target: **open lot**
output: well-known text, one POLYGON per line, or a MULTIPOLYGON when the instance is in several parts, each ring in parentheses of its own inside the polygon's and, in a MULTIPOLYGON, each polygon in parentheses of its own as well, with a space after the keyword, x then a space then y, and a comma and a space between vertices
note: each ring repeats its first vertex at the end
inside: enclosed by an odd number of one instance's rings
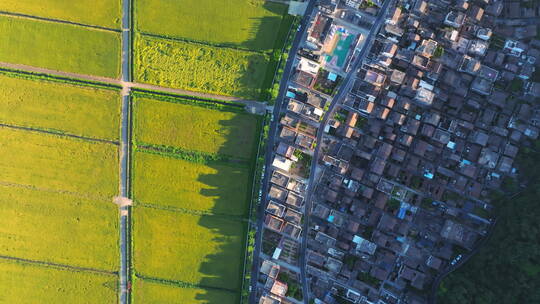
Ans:
POLYGON ((136 98, 134 109, 134 136, 137 143, 172 146, 187 150, 226 155, 238 159, 250 159, 255 148, 257 124, 257 117, 253 115, 222 110, 206 108, 196 105, 187 100, 178 100, 185 103, 168 102, 147 98, 136 98))
POLYGON ((176 1, 157 0, 153 1, 136 1, 135 6, 137 30, 167 36, 184 38, 190 40, 206 42, 213 44, 228 45, 253 50, 272 50, 274 45, 280 26, 290 26, 290 24, 282 24, 283 15, 287 13, 287 6, 279 3, 260 0, 230 0, 226 1, 206 0, 190 0, 176 1))
POLYGON ((246 215, 250 186, 250 169, 232 164, 217 162, 210 162, 206 164, 198 163, 142 152, 136 152, 134 156, 134 167, 133 188, 135 201, 159 206, 189 209, 197 211, 208 212, 217 214, 246 215))
POLYGON ((134 264, 136 273, 142 276, 170 280, 174 280, 197 285, 203 287, 214 287, 227 289, 240 292, 244 251, 244 240, 246 224, 240 221, 217 216, 200 216, 139 206, 134 209, 133 225, 134 229, 134 264))
POLYGON ((163 86, 208 93, 255 99, 261 98, 263 87, 269 85, 265 83, 267 69, 269 65, 269 56, 264 54, 227 48, 210 46, 203 44, 157 38, 136 34, 134 48, 134 77, 136 81, 163 86))
POLYGON ((119 139, 120 117, 120 92, 109 89, 103 89, 35 79, 24 79, 0 73, 0 123, 4 124, 29 127, 54 131, 88 137, 115 140, 119 139))
POLYGON ((19 130, 0 126, 0 182, 30 185, 40 189, 45 189, 53 191, 77 193, 89 197, 96 197, 111 201, 118 191, 118 167, 119 159, 117 145, 108 144, 81 140, 36 132, 19 130))
POLYGON ((138 304, 143 303, 179 303, 202 304, 218 303, 225 304, 234 304, 239 303, 239 293, 216 289, 189 288, 185 286, 185 288, 143 280, 144 279, 136 279, 133 290, 134 296, 134 303, 138 304))
POLYGON ((0 184, 0 230, 0 255, 67 265, 111 271, 117 271, 119 262, 118 234, 118 207, 111 202, 93 201, 66 194, 42 191, 24 187, 8 186, 0 184))
POLYGON ((0 33, 2 33, 2 42, 0 46, 0 61, 11 63, 22 64, 56 70, 117 78, 120 71, 120 33, 86 28, 79 26, 0 15, 0 33))
POLYGON ((113 275, 100 274, 87 272, 79 272, 32 264, 0 259, 0 285, 1 289, 0 298, 0 303, 26 303, 30 304, 53 303, 72 303, 111 304, 117 303, 117 276, 113 275))
POLYGON ((86 24, 112 28, 120 28, 120 21, 121 11, 120 0, 79 0, 75 1, 57 0, 8 0, 0 2, 0 11, 10 12, 62 20, 86 24))

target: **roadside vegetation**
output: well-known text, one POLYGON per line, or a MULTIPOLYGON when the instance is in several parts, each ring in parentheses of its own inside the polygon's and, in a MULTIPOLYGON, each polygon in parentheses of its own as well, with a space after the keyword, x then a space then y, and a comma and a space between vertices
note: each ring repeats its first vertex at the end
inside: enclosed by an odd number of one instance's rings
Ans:
POLYGON ((0 3, 0 11, 1 11, 61 20, 91 25, 113 28, 120 28, 121 24, 121 0, 79 0, 75 1, 57 0, 5 0, 0 3))
POLYGON ((2 33, 2 42, 0 46, 0 62, 21 64, 68 72, 109 77, 115 78, 119 76, 120 70, 120 33, 108 31, 91 29, 78 26, 11 16, 0 15, 0 33, 2 33))
POLYGON ((5 303, 92 303, 113 304, 117 303, 117 276, 90 272, 83 272, 39 265, 16 261, 0 259, 0 285, 2 289, 0 300, 5 303))
POLYGON ((91 200, 72 195, 55 192, 41 191, 28 187, 0 185, 0 218, 3 222, 0 226, 0 256, 11 256, 31 260, 36 260, 59 264, 110 271, 117 271, 119 262, 118 233, 118 214, 117 207, 110 201, 101 201, 91 200))
POLYGON ((496 212, 498 219, 493 234, 486 244, 461 268, 443 280, 438 292, 438 304, 453 304, 474 303, 479 304, 502 303, 540 303, 540 246, 538 242, 540 236, 538 199, 540 195, 540 140, 531 147, 522 149, 518 158, 519 175, 522 186, 517 182, 508 179, 501 192, 495 194, 496 212))
POLYGON ((7 183, 20 184, 53 191, 65 191, 89 197, 98 198, 111 201, 118 191, 118 150, 116 145, 81 140, 36 132, 0 127, 0 137, 2 141, 0 148, 0 181, 7 183))
POLYGON ((101 89, 94 87, 89 87, 44 80, 18 77, 13 73, 7 74, 0 73, 0 123, 10 125, 21 126, 87 137, 110 140, 118 140, 120 124, 120 92, 110 89, 101 89))

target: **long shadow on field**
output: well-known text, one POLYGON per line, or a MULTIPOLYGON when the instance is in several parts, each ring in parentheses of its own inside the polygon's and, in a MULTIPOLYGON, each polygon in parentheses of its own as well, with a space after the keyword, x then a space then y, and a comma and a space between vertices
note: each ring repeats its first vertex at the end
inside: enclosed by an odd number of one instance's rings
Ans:
POLYGON ((272 12, 276 16, 266 16, 261 18, 257 18, 250 29, 250 39, 242 43, 240 46, 245 49, 256 50, 262 53, 249 56, 246 71, 237 81, 239 85, 237 92, 240 96, 250 96, 262 100, 268 100, 273 79, 277 66, 278 62, 292 19, 288 17, 283 18, 287 13, 287 8, 284 4, 272 2, 265 2, 263 6, 266 10, 272 12))
MULTIPOLYGON (((236 149, 248 149, 251 153, 251 159, 237 160, 233 159, 225 162, 211 163, 207 165, 217 170, 216 174, 199 176, 198 181, 207 185, 209 189, 203 189, 200 193, 216 201, 211 213, 219 215, 202 216, 198 224, 203 227, 211 230, 218 235, 214 240, 218 246, 217 252, 210 253, 205 257, 205 261, 200 267, 199 271, 204 277, 198 284, 204 287, 211 287, 204 293, 200 293, 195 296, 199 303, 221 303, 225 304, 239 303, 243 274, 246 240, 248 209, 252 194, 253 170, 255 159, 256 149, 258 142, 260 127, 254 125, 252 129, 243 131, 245 136, 253 136, 253 145, 242 147, 231 147, 229 139, 220 149, 219 153, 236 149), (220 163, 230 165, 237 169, 232 172, 224 173, 220 163), (243 204, 230 199, 231 195, 244 197, 243 204), (247 181, 238 170, 249 170, 249 177, 247 181), (244 194, 230 193, 239 185, 244 194), (229 291, 219 295, 212 289, 219 289, 229 291), (235 210, 239 205, 243 206, 242 210, 235 210), (232 213, 238 215, 223 215, 223 213, 232 213)), ((236 125, 244 117, 238 116, 232 120, 220 121, 220 125, 224 128, 231 125, 236 125)), ((230 136, 244 136, 241 134, 233 134, 230 136)), ((257 119, 257 124, 260 125, 260 119, 257 119)))

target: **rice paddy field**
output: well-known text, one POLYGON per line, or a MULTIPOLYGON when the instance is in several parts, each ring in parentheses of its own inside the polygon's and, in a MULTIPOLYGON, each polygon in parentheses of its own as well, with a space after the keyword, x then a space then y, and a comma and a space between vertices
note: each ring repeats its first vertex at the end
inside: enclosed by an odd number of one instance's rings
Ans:
POLYGON ((269 61, 269 56, 262 53, 213 46, 197 43, 188 42, 159 38, 136 34, 134 50, 134 77, 137 81, 161 86, 184 89, 192 91, 256 99, 260 97, 269 61))
POLYGON ((61 71, 117 78, 120 72, 120 33, 109 31, 85 28, 80 26, 10 16, 0 15, 0 33, 2 33, 2 42, 0 46, 0 61, 4 62, 27 65, 61 71))
POLYGON ((47 130, 87 137, 111 140, 119 140, 120 116, 120 92, 109 89, 104 89, 36 79, 16 77, 12 74, 0 74, 0 124, 14 125, 47 130))
POLYGON ((73 193, 83 196, 100 198, 104 200, 111 201, 118 191, 118 167, 119 159, 117 146, 105 143, 88 141, 48 134, 4 127, 0 127, 0 136, 2 143, 0 147, 0 182, 31 186, 40 189, 73 193))
POLYGON ((49 267, 16 261, 0 259, 0 285, 1 289, 0 298, 0 303, 36 304, 47 303, 88 303, 113 304, 117 303, 117 278, 115 275, 87 272, 80 272, 53 267, 49 267))
POLYGON ((4 0, 0 2, 0 11, 29 15, 74 22, 91 25, 113 28, 120 28, 121 4, 121 0, 79 0, 75 1, 57 0, 4 0))
POLYGON ((11 186, 0 184, 0 221, 0 256, 11 256, 23 259, 111 271, 116 271, 119 265, 118 230, 118 208, 110 201, 101 201, 91 200, 72 195, 55 192, 41 191, 29 187, 11 186))
POLYGON ((251 173, 248 167, 223 162, 197 163, 175 158, 143 152, 135 152, 134 159, 133 193, 135 201, 158 206, 192 210, 200 212, 241 216, 246 214, 249 195, 249 183, 251 179, 251 173))
POLYGON ((181 282, 185 284, 194 284, 198 286, 222 288, 240 292, 244 249, 245 223, 220 216, 197 215, 144 207, 137 207, 134 213, 133 225, 134 229, 134 255, 133 260, 137 276, 156 278, 181 282))
POLYGON ((238 294, 229 291, 217 289, 209 289, 185 287, 186 288, 178 288, 172 285, 161 284, 141 279, 136 279, 134 286, 134 303, 182 303, 205 304, 213 303, 228 304, 237 304, 240 300, 238 294))
POLYGON ((166 36, 204 42, 211 44, 228 45, 251 50, 261 51, 272 50, 278 33, 277 29, 288 24, 283 24, 283 17, 287 12, 287 6, 279 3, 257 0, 230 0, 226 1, 204 0, 188 0, 178 1, 156 0, 154 1, 135 1, 136 23, 138 31, 166 36))
POLYGON ((167 146, 172 146, 187 150, 193 150, 213 154, 221 154, 233 157, 237 159, 248 159, 252 156, 254 144, 256 140, 253 130, 257 129, 258 121, 257 117, 244 112, 207 108, 196 105, 187 100, 178 102, 169 102, 148 98, 136 97, 134 105, 134 129, 135 141, 140 144, 149 144, 167 146))

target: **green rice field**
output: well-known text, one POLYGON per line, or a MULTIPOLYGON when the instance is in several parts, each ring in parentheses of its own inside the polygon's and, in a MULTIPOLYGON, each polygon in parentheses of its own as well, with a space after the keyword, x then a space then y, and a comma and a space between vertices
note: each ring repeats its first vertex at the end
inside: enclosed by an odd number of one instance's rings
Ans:
POLYGON ((141 279, 136 279, 133 290, 134 303, 182 303, 205 304, 217 303, 224 304, 236 304, 240 301, 238 293, 217 289, 209 289, 185 287, 181 288, 171 285, 161 284, 141 279))
POLYGON ((201 216, 138 206, 134 211, 134 254, 133 261, 137 275, 177 281, 200 286, 222 288, 234 291, 239 291, 241 282, 244 251, 244 239, 246 224, 239 221, 217 216, 201 216))
POLYGON ((120 33, 90 29, 78 26, 23 18, 0 15, 0 33, 2 33, 2 42, 0 46, 0 61, 4 62, 34 66, 53 70, 117 78, 120 72, 120 33))
POLYGON ((249 196, 251 173, 247 167, 219 162, 211 162, 207 164, 196 163, 144 152, 136 152, 134 158, 134 167, 133 188, 135 201, 160 206, 186 209, 217 214, 245 215, 249 196))
POLYGON ((0 256, 12 256, 25 259, 44 261, 59 264, 110 271, 116 271, 119 265, 118 226, 118 207, 110 201, 94 201, 71 195, 54 192, 40 191, 27 187, 7 186, 0 183, 0 222, 0 256))
POLYGON ((0 2, 0 11, 10 12, 68 21, 111 28, 120 28, 121 4, 121 0, 78 0, 74 1, 58 0, 4 0, 0 2))
POLYGON ((53 191, 64 191, 90 197, 96 197, 111 201, 118 191, 118 168, 119 158, 117 145, 86 141, 60 136, 20 130, 0 126, 0 136, 2 140, 0 146, 0 182, 20 184, 53 191))
POLYGON ((206 0, 188 0, 178 1, 157 0, 153 1, 135 1, 136 23, 138 30, 144 32, 221 45, 229 45, 241 48, 259 51, 273 50, 275 40, 277 39, 278 29, 282 26, 287 26, 291 24, 283 24, 283 15, 287 13, 287 6, 279 3, 257 0, 230 0, 226 1, 206 0))
POLYGON ((111 275, 88 272, 81 272, 50 267, 2 259, 0 260, 0 303, 34 304, 51 303, 81 303, 104 304, 113 304, 117 303, 117 276, 111 275))
POLYGON ((134 109, 134 128, 135 142, 143 144, 150 144, 177 147, 186 150, 194 150, 207 153, 226 155, 238 159, 248 159, 252 156, 256 140, 254 132, 257 128, 258 120, 256 116, 248 114, 215 109, 204 108, 190 103, 187 99, 184 103, 167 102, 148 98, 136 98, 134 109))
POLYGON ((0 73, 0 123, 42 129, 88 137, 112 140, 119 140, 120 116, 120 92, 109 89, 103 89, 35 79, 27 79, 15 77, 0 73))
POLYGON ((203 44, 170 40, 140 35, 136 35, 134 50, 134 77, 136 81, 162 86, 215 94, 257 99, 261 97, 262 89, 265 85, 266 74, 269 62, 269 56, 261 53, 216 47, 203 44))

